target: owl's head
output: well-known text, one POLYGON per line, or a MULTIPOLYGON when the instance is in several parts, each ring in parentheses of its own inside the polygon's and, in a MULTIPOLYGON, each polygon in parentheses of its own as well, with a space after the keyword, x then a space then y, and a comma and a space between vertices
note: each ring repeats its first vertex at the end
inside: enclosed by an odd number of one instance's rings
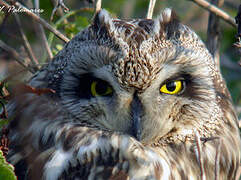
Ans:
POLYGON ((70 121, 92 127, 97 127, 109 131, 115 131, 131 135, 144 143, 164 141, 169 142, 193 137, 193 131, 197 130, 202 136, 211 136, 216 129, 222 116, 222 112, 217 100, 221 95, 226 97, 228 94, 224 85, 219 71, 203 42, 191 29, 179 22, 174 12, 170 9, 165 9, 156 20, 140 19, 128 20, 112 19, 106 11, 102 10, 96 14, 91 25, 74 37, 56 57, 51 64, 48 76, 48 87, 55 89, 62 105, 64 106, 68 114, 75 118, 70 121))

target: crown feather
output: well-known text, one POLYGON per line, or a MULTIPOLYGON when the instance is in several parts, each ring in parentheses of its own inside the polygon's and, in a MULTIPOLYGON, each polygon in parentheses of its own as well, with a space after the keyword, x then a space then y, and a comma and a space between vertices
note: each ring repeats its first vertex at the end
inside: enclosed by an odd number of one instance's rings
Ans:
POLYGON ((97 32, 98 35, 100 35, 104 33, 105 34, 110 34, 114 31, 115 27, 113 23, 112 19, 109 14, 106 10, 102 9, 103 10, 98 11, 94 17, 93 23, 92 26, 95 32, 97 32))
POLYGON ((154 34, 160 37, 164 37, 168 39, 173 35, 175 31, 177 31, 179 25, 179 21, 177 16, 175 12, 171 9, 170 8, 166 8, 160 13, 159 17, 155 19, 154 24, 153 30, 154 34))

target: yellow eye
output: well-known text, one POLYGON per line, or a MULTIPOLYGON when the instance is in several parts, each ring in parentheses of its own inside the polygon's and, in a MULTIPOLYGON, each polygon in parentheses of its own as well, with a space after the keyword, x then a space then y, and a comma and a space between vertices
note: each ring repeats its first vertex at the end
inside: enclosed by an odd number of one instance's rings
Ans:
POLYGON ((113 91, 111 87, 112 86, 109 86, 106 82, 102 81, 93 81, 91 84, 91 92, 92 96, 106 96, 111 95, 113 91))
POLYGON ((173 95, 174 94, 176 94, 180 92, 183 88, 183 81, 179 80, 175 80, 177 81, 172 81, 165 84, 160 88, 160 92, 173 95))

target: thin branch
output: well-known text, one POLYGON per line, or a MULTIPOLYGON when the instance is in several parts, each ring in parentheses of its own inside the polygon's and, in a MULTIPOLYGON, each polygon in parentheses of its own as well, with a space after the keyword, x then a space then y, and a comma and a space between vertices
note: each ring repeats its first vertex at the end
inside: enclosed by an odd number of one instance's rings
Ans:
POLYGON ((197 149, 197 158, 199 162, 201 174, 201 180, 206 180, 204 165, 202 154, 202 147, 199 133, 196 131, 195 133, 195 137, 197 149))
POLYGON ((56 91, 52 89, 48 88, 36 88, 29 85, 22 83, 20 83, 15 86, 16 90, 16 93, 21 94, 27 93, 31 93, 36 94, 40 96, 40 95, 50 93, 54 93, 52 94, 56 93, 56 91))
POLYGON ((228 14, 222 10, 213 5, 208 2, 204 0, 189 0, 192 1, 202 7, 215 14, 219 17, 223 19, 225 21, 231 25, 235 27, 237 27, 237 25, 235 23, 235 19, 228 14))
POLYGON ((5 104, 0 101, 1 106, 3 110, 2 111, 0 114, 0 119, 7 119, 8 118, 8 114, 6 109, 5 104))
MULTIPOLYGON (((45 48, 48 55, 49 59, 52 59, 53 57, 53 55, 50 47, 48 43, 47 37, 46 36, 42 25, 40 24, 38 24, 38 28, 39 26, 38 31, 39 29, 38 33, 39 32, 42 43, 45 48)), ((35 0, 34 3, 35 8, 38 9, 39 9, 39 0, 35 0)), ((39 13, 36 14, 39 16, 39 13)))
POLYGON ((219 164, 220 160, 220 153, 222 142, 221 138, 220 140, 219 138, 218 145, 216 150, 215 163, 215 180, 219 180, 220 164, 219 166, 220 162, 219 164))
POLYGON ((237 15, 235 18, 236 24, 238 25, 237 34, 236 36, 239 37, 241 37, 241 6, 240 4, 239 9, 237 15))
MULTIPOLYGON (((219 36, 220 34, 220 30, 219 17, 214 14, 215 13, 210 12, 208 24, 207 35, 207 47, 209 51, 212 55, 214 59, 214 60, 218 67, 220 67, 220 56, 219 52, 220 42, 219 36)), ((220 7, 223 5, 224 1, 225 0, 212 0, 211 2, 212 4, 217 6, 220 7)))
MULTIPOLYGON (((56 14, 57 12, 60 17, 61 17, 65 15, 63 12, 64 12, 62 8, 58 8, 56 14)), ((57 1, 56 3, 57 0, 51 0, 52 5, 55 7, 57 5, 57 1)), ((68 23, 68 21, 66 18, 63 23, 66 24, 68 23)), ((68 13, 71 11, 69 10, 67 13, 68 13)), ((51 22, 51 17, 50 20, 51 22)))
MULTIPOLYGON (((18 8, 22 9, 25 13, 27 15, 31 17, 46 28, 47 29, 52 32, 58 37, 62 40, 67 43, 70 40, 67 37, 56 29, 54 28, 43 19, 38 16, 22 5, 18 2, 14 2, 16 3, 14 4, 17 8, 18 10, 18 8)), ((10 8, 11 6, 7 3, 2 0, 0 0, 0 4, 6 7, 6 8, 10 8)))
POLYGON ((146 19, 147 18, 148 19, 152 19, 154 9, 156 1, 157 0, 150 0, 148 10, 146 19))
POLYGON ((55 14, 59 7, 60 8, 61 8, 65 11, 63 12, 68 12, 69 10, 65 4, 64 4, 63 0, 57 0, 57 2, 51 14, 50 20, 52 21, 53 19, 54 14, 55 14))
POLYGON ((14 16, 18 26, 23 42, 26 52, 27 52, 30 59, 33 65, 37 67, 38 63, 38 61, 34 54, 32 49, 26 36, 22 28, 21 22, 19 17, 18 14, 14 13, 14 16))
POLYGON ((3 127, 0 133, 1 134, 0 143, 0 150, 2 151, 4 156, 6 157, 8 153, 9 149, 9 144, 10 142, 8 137, 9 131, 9 129, 8 129, 4 127, 3 127))
POLYGON ((96 0, 95 8, 95 12, 97 12, 101 10, 101 3, 102 1, 100 0, 96 0))
POLYGON ((40 35, 42 42, 42 43, 45 48, 49 58, 50 59, 54 58, 53 57, 53 55, 50 47, 49 46, 47 38, 44 31, 43 27, 39 24, 39 29, 40 35))
POLYGON ((12 55, 12 56, 19 64, 32 73, 36 72, 31 68, 28 67, 25 63, 25 59, 21 57, 17 51, 11 47, 7 45, 2 41, 0 39, 0 48, 1 48, 7 52, 11 55, 12 55))
MULTIPOLYGON (((235 16, 236 24, 238 25, 236 37, 237 38, 237 42, 234 43, 234 45, 237 49, 240 55, 241 53, 241 6, 240 4, 238 12, 236 18, 235 16)), ((241 58, 238 63, 241 67, 241 58)))
MULTIPOLYGON (((94 8, 90 8, 86 7, 87 8, 82 8, 75 10, 71 11, 67 13, 63 16, 54 24, 53 23, 53 27, 58 28, 61 24, 62 23, 69 18, 69 17, 74 15, 80 12, 86 12, 84 11, 89 12, 94 12, 94 8)), ((53 43, 54 34, 52 33, 50 33, 48 39, 48 43, 51 47, 52 41, 53 43)))

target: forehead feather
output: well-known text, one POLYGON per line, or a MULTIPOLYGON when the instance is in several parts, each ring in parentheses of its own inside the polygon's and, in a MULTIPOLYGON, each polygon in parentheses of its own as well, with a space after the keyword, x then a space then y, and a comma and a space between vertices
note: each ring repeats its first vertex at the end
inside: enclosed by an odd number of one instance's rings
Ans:
MULTIPOLYGON (((156 20, 146 19, 138 19, 128 20, 112 19, 106 10, 99 11, 95 16, 91 25, 70 41, 69 45, 66 46, 65 51, 72 52, 71 57, 75 57, 77 62, 78 57, 88 57, 83 54, 88 44, 93 44, 96 48, 96 54, 100 54, 101 47, 105 47, 101 57, 103 57, 106 53, 106 58, 95 59, 101 64, 108 64, 112 65, 113 71, 120 84, 125 87, 134 87, 140 90, 146 89, 157 76, 161 69, 165 64, 170 62, 178 64, 185 63, 189 65, 197 65, 201 63, 207 65, 207 72, 215 70, 212 58, 205 47, 203 43, 195 33, 189 28, 179 22, 174 12, 170 9, 165 9, 156 20), (112 52, 116 58, 110 58, 108 63, 109 52, 112 52), (189 58, 177 58, 178 55, 186 56, 189 58)), ((96 57, 94 48, 90 48, 89 54, 96 57)), ((82 59, 86 64, 91 63, 86 59, 82 59)))
MULTIPOLYGON (((195 33, 187 27, 179 23, 176 15, 173 10, 167 8, 161 13, 159 17, 154 20, 148 19, 122 20, 118 19, 111 19, 106 11, 97 13, 91 27, 96 38, 101 40, 100 42, 110 41, 112 45, 119 46, 120 58, 113 62, 113 70, 117 78, 122 85, 128 87, 134 87, 138 89, 143 90, 149 86, 151 82, 155 79, 163 64, 171 58, 175 58, 178 53, 183 53, 186 49, 189 53, 185 53, 190 55, 190 49, 193 53, 206 52, 207 57, 210 57, 203 43, 195 33)), ((198 55, 194 55, 195 58, 198 55)))

